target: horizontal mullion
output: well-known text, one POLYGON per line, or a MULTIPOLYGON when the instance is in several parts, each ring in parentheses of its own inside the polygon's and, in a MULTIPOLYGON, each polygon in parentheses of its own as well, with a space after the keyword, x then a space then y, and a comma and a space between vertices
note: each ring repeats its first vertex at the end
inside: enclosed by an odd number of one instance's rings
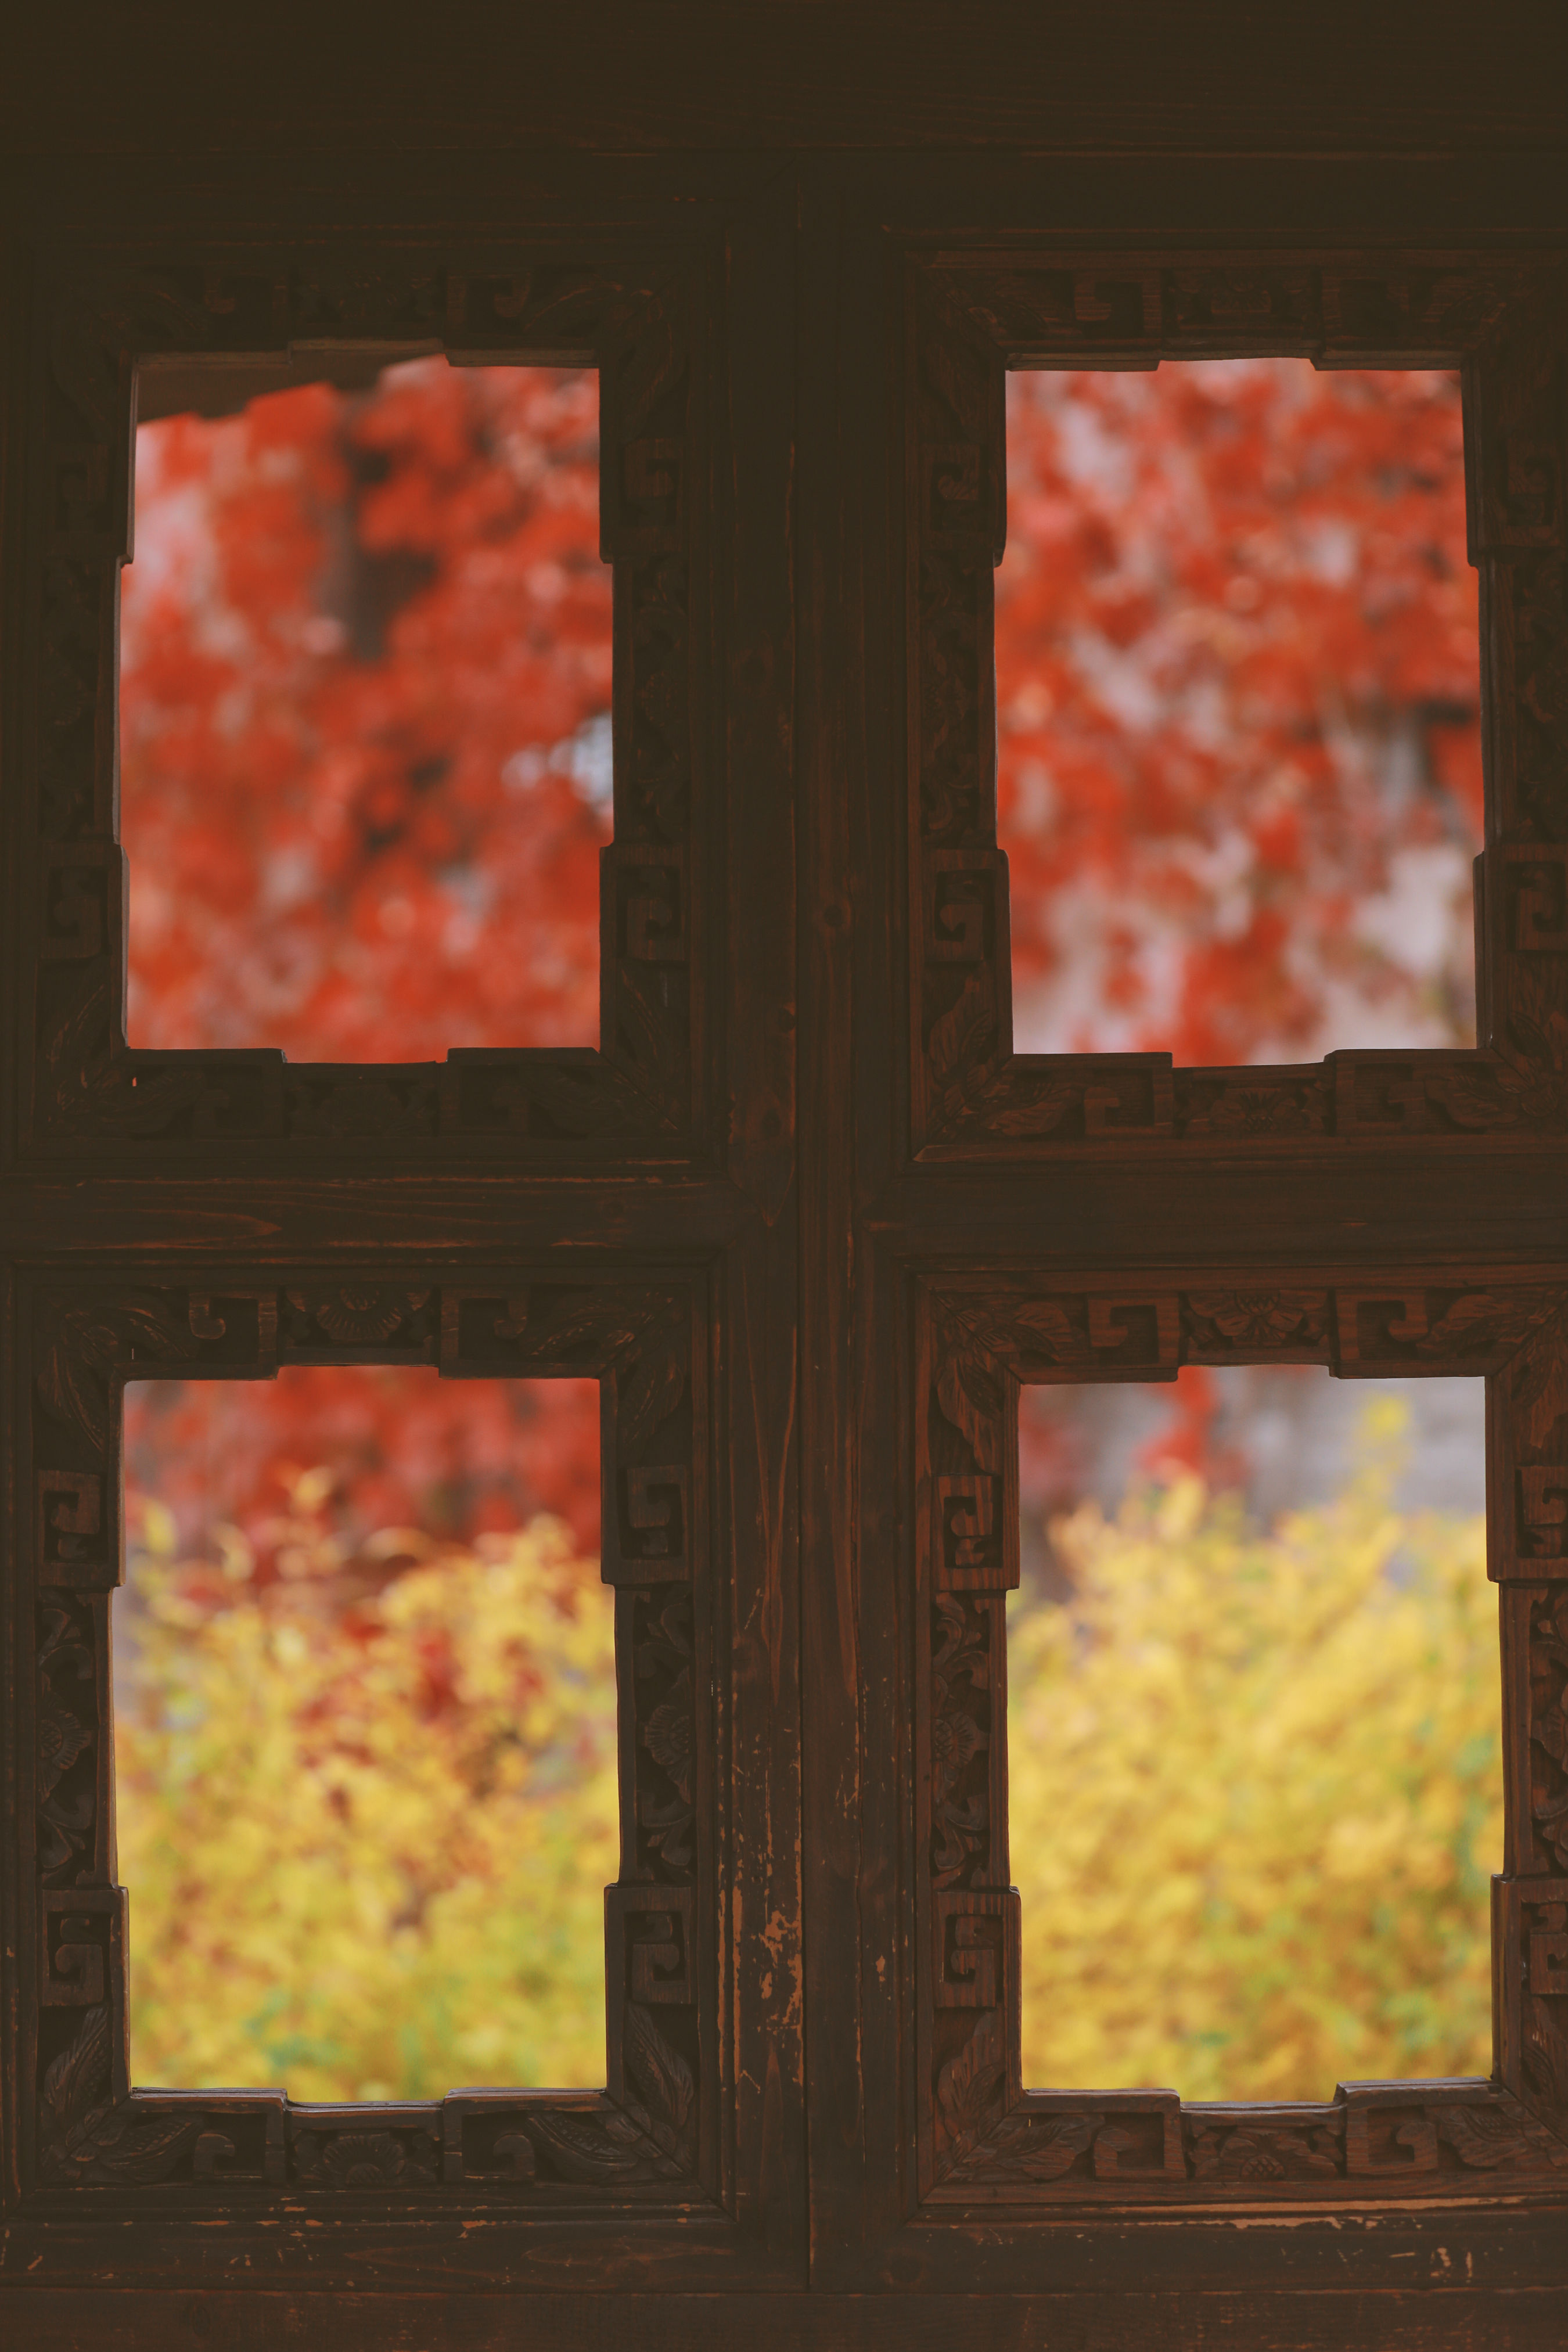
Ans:
POLYGON ((756 1216, 745 1195, 727 1181, 642 1176, 505 1179, 456 1172, 448 1175, 288 1179, 205 1176, 171 1181, 100 1179, 53 1183, 15 1179, 0 1184, 0 1253, 14 1259, 132 1260, 139 1255, 268 1263, 393 1254, 402 1257, 500 1257, 548 1248, 656 1255, 721 1249, 756 1216))
POLYGON ((1549 1272, 1568 1264, 1568 1194, 1557 1153, 1534 1148, 1472 1153, 1415 1148, 1363 1153, 1331 1145, 1283 1157, 1204 1161, 1144 1151, 965 1171, 928 1169, 893 1178, 864 1214, 869 1233, 898 1255, 948 1263, 1018 1263, 1071 1267, 1227 1266, 1289 1270, 1296 1266, 1434 1262, 1452 1268, 1519 1264, 1549 1272))

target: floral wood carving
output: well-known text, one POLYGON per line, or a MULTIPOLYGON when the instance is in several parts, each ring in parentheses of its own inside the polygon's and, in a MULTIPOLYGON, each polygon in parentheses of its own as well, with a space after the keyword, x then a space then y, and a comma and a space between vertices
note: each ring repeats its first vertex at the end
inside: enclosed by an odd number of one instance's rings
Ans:
POLYGON ((87 2010, 45 2072, 39 2102, 39 2181, 47 2187, 144 2185, 167 2181, 230 2179, 279 2182, 284 2179, 283 2103, 279 2094, 225 2094, 210 2098, 125 2093, 112 2006, 101 2003, 87 2010))
POLYGON ((110 2086, 112 2025, 107 2006, 88 2011, 75 2035, 46 2070, 41 2095, 42 2141, 39 2175, 47 2183, 111 2179, 152 2181, 165 2178, 204 2128, 205 2117, 198 2109, 184 2116, 144 2117, 130 2098, 113 2099, 110 2086))
POLYGON ((1169 255, 1058 256, 1039 251, 910 259, 908 274, 906 580, 912 1145, 918 1155, 1011 1158, 1115 1139, 1268 1150, 1303 1137, 1558 1136, 1568 1130, 1568 647, 1563 539, 1568 423, 1560 393, 1563 353, 1516 322, 1562 310, 1557 280, 1516 264, 1436 257, 1227 264, 1169 255), (1471 536, 1484 586, 1483 691, 1493 747, 1487 853, 1482 862, 1482 1043, 1475 1052, 1340 1053, 1318 1066, 1174 1070, 1167 1055, 1019 1055, 1013 1054, 1007 877, 996 844, 994 583, 1005 522, 1005 369, 1023 357, 1091 367, 1244 352, 1305 352, 1321 361, 1370 366, 1468 364, 1475 427, 1471 536))
POLYGON ((917 1290, 915 1401, 917 1639, 918 2044, 924 2105, 919 2144, 927 2198, 1136 2201, 1139 2180, 1232 2197, 1354 2197, 1358 2184, 1466 2174, 1558 2176, 1568 2164, 1568 1297, 1539 1286, 1438 1284, 1396 1273, 1348 1286, 1175 1286, 1031 1275, 943 1277, 917 1290), (1023 1383, 1169 1378, 1184 1363, 1324 1363, 1342 1376, 1473 1373, 1489 1378, 1492 1496, 1489 1569, 1502 1589, 1510 1844, 1496 1893, 1500 2074, 1491 2082, 1347 2084, 1323 2107, 1183 2108, 1175 2094, 1026 2092, 1020 2079, 1017 2005, 1020 1913, 1009 1882, 1005 1812, 1005 1591, 1018 1581, 1016 1391, 1023 1383))
POLYGON ((667 1159, 690 1150, 700 1048, 700 639, 692 619, 692 545, 702 526, 705 471, 693 397, 692 348, 700 328, 693 278, 677 259, 583 267, 546 254, 498 269, 490 257, 385 251, 338 265, 189 264, 158 256, 141 267, 70 265, 48 289, 50 329, 35 383, 30 586, 38 658, 26 731, 37 749, 37 802, 29 831, 33 1053, 31 1144, 47 1153, 169 1157, 226 1137, 418 1153, 453 1138, 506 1160, 637 1150, 667 1159), (395 1068, 289 1066, 277 1052, 132 1053, 124 1046, 123 863, 112 832, 117 588, 132 510, 132 365, 138 356, 275 354, 321 336, 519 360, 569 348, 593 352, 601 372, 603 545, 615 569, 615 843, 603 858, 600 1050, 455 1050, 444 1064, 395 1068))
POLYGON ((38 1954, 37 2176, 42 2185, 255 2179, 321 2192, 392 2191, 404 2198, 464 2179, 545 2199, 705 2199, 717 2087, 710 1902, 715 1780, 710 1714, 697 1701, 710 1683, 712 1606, 707 1570, 706 1384, 695 1294, 689 1283, 541 1278, 526 1266, 455 1286, 422 1269, 381 1268, 374 1277, 291 1272, 269 1283, 211 1277, 199 1287, 50 1285, 33 1298, 34 1649, 32 1907, 38 1954), (132 2094, 125 2077, 125 1897, 111 1881, 110 1599, 120 1574, 120 1391, 130 1377, 268 1378, 281 1362, 436 1362, 447 1377, 594 1375, 604 1398, 605 1577, 616 1589, 622 1786, 622 1877, 606 1894, 608 2094, 458 2093, 437 2105, 291 2109, 282 2093, 132 2094))

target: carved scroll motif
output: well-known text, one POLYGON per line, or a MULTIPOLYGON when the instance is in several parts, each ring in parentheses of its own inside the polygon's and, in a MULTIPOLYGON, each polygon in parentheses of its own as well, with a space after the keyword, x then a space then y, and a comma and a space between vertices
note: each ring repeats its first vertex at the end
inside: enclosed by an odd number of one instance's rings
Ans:
POLYGON ((632 2111, 605 2100, 574 2108, 563 2105, 526 2107, 513 2096, 466 2098, 459 2095, 444 2102, 443 2117, 447 2138, 444 2179, 476 2181, 535 2191, 557 2184, 613 2197, 619 2190, 689 2187, 689 2167, 682 2154, 672 2154, 640 2124, 632 2111))
POLYGON ((1527 1704, 1531 1775, 1528 1811, 1535 1853, 1546 1870, 1568 1874, 1568 1583, 1557 1582, 1531 1591, 1528 1597, 1527 1704))
POLYGON ((1500 1946, 1505 1996, 1501 2004, 1500 2064, 1504 2082, 1538 2120, 1568 2139, 1568 1878, 1542 1874, 1507 1877, 1494 1881, 1494 1929, 1500 1946))
POLYGON ((368 252, 359 258, 312 256, 305 269, 175 266, 86 268, 55 284, 47 358, 36 396, 35 604, 40 649, 31 723, 38 745, 32 1138, 49 1151, 177 1154, 209 1139, 250 1138, 416 1152, 454 1136, 507 1159, 644 1148, 663 1156, 689 1148, 700 1037, 700 887, 694 830, 700 801, 700 655, 691 625, 691 550, 705 477, 691 438, 692 293, 677 271, 546 264, 502 277, 473 260, 368 252), (123 877, 111 824, 118 567, 129 552, 132 361, 139 356, 278 353, 323 339, 517 356, 576 348, 596 354, 602 384, 602 544, 616 570, 615 843, 604 859, 602 1051, 455 1051, 444 1064, 387 1069, 288 1066, 277 1052, 129 1053, 123 1044, 123 877))
POLYGON ((225 2093, 215 2096, 132 2094, 115 2086, 115 2026, 110 2004, 100 2003, 74 2014, 79 2021, 45 2070, 38 2104, 38 2179, 43 2187, 140 2186, 174 2180, 244 2180, 280 2184, 285 2177, 283 2099, 277 2093, 225 2093))
POLYGON ((1006 1979, 1016 1971, 1018 1902, 1012 1888, 962 1892, 940 1891, 934 1900, 935 1942, 933 1954, 937 2003, 942 2007, 994 2010, 1005 2006, 1006 1979))
POLYGON ((290 2177, 302 2187, 350 2189, 414 2188, 435 2182, 439 2176, 440 2144, 437 2119, 402 2130, 386 2128, 328 2130, 317 2128, 295 2131, 290 2141, 290 2177))
POLYGON ((639 1591, 628 1594, 623 1605, 631 1612, 633 1667, 636 1679, 637 1729, 633 1768, 638 1852, 643 1867, 652 1875, 680 1880, 689 1876, 693 1865, 694 1776, 696 1762, 694 1661, 694 1634, 691 1606, 688 1596, 639 1591))
POLYGON ((42 1885, 91 1875, 102 1831, 100 1800, 103 1727, 102 1710, 104 1630, 100 1612, 84 1599, 40 1601, 37 1616, 35 1751, 37 1866, 42 1885))
POLYGON ((994 1734, 992 1697, 996 1667, 993 1648, 1001 1634, 994 1610, 978 1600, 942 1595, 934 1601, 931 1675, 931 1787, 932 1886, 938 1890, 983 1880, 989 1866, 992 1822, 991 1759, 994 1734))
POLYGON ((439 1326, 439 1360, 447 1372, 485 1370, 504 1375, 599 1373, 614 1405, 603 1414, 604 1478, 606 1495, 602 1569, 605 1580, 618 1586, 689 1584, 703 1496, 693 1456, 695 1418, 700 1408, 690 1303, 684 1294, 636 1289, 607 1291, 555 1282, 508 1296, 451 1289, 429 1314, 439 1326))

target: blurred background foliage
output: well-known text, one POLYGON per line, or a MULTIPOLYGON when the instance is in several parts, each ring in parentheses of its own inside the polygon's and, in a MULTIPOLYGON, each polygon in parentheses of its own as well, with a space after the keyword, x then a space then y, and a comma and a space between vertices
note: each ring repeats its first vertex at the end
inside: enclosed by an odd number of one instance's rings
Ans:
POLYGON ((277 1538, 284 1572, 260 1584, 239 1531, 223 1530, 219 1562, 178 1560, 173 1515, 144 1504, 128 1597, 116 1620, 116 1761, 120 1866, 132 1903, 131 2037, 136 2080, 166 2086, 282 2085, 302 2099, 416 2098, 482 2083, 592 2086, 605 2082, 603 1893, 619 1866, 612 1598, 556 1520, 446 1548, 412 1528, 381 1530, 347 1560, 322 1515, 327 1479, 305 1471, 277 1538))
POLYGON ((1165 363, 1154 372, 1016 372, 1008 377, 1008 541, 996 582, 998 836, 1009 857, 1016 1043, 1020 1051, 1162 1050, 1198 1066, 1310 1060, 1336 1048, 1473 1045, 1475 998, 1470 865, 1482 842, 1478 582, 1467 558, 1460 384, 1451 372, 1318 372, 1304 359, 1165 363))
POLYGON ((1484 1518, 1394 1508, 1407 1418, 1400 1399, 1368 1407, 1357 1469, 1335 1501, 1258 1527, 1236 1493, 1212 1492, 1189 1470, 1134 1489, 1112 1516, 1088 1503, 1051 1530, 1068 1588, 1062 1599, 1014 1595, 1008 1631, 1010 1853, 1023 1904, 1024 2080, 1043 2086, 1173 2085, 1187 2098, 1327 2099, 1338 2080, 1490 2073, 1489 1877, 1501 1863, 1500 1682, 1495 1589, 1486 1580, 1484 1518))
POLYGON ((594 370, 463 368, 429 357, 388 367, 367 392, 309 385, 257 398, 231 417, 172 416, 142 426, 136 440, 135 556, 122 579, 120 681, 121 824, 130 872, 128 1038, 142 1047, 277 1046, 295 1060, 398 1061, 441 1058, 451 1046, 598 1043, 598 853, 610 835, 611 574, 598 555, 598 383, 594 370))

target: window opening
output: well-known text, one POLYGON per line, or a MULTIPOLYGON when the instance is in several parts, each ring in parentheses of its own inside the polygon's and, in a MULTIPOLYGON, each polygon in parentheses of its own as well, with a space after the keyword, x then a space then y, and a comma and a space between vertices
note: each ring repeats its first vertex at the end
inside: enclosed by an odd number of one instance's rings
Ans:
POLYGON ((580 367, 451 367, 437 354, 374 369, 346 353, 331 382, 291 383, 225 414, 162 413, 197 399, 221 409, 223 374, 144 369, 136 446, 134 560, 121 574, 120 824, 130 872, 128 1038, 133 1048, 279 1047, 294 1060, 389 1062, 439 1058, 450 1048, 598 1045, 598 858, 611 834, 611 572, 598 559, 598 373, 580 367))
POLYGON ((1023 1583, 1008 1601, 1008 1801, 1012 1875, 1021 1894, 1023 2080, 1047 2087, 1168 2084, 1188 2100, 1326 2100, 1338 2081, 1489 2074, 1492 2066, 1489 1873, 1501 1865, 1502 1820, 1497 1604, 1486 1575, 1483 1383, 1473 1380, 1336 1381, 1314 1367, 1184 1369, 1173 1386, 1026 1389, 1019 1423, 1023 1583))
POLYGON ((115 1756, 120 1868, 131 1898, 131 2052, 133 2080, 173 2090, 253 2084, 332 2101, 437 2097, 463 2083, 600 2086, 605 2081, 604 1889, 618 1874, 614 1600, 598 1577, 598 1392, 596 1381, 444 1381, 425 1367, 285 1369, 274 1383, 140 1381, 125 1390, 127 1580, 114 1600, 115 1756))
POLYGON ((1468 562, 1459 378, 1436 371, 1317 372, 1303 359, 1166 362, 1152 372, 1018 371, 1007 376, 1008 535, 995 595, 999 841, 1009 860, 1015 1042, 1019 1052, 1169 1051, 1180 1064, 1215 1066, 1309 1061, 1336 1048, 1472 1046, 1476 1041, 1471 861, 1482 845, 1478 581, 1468 562))

